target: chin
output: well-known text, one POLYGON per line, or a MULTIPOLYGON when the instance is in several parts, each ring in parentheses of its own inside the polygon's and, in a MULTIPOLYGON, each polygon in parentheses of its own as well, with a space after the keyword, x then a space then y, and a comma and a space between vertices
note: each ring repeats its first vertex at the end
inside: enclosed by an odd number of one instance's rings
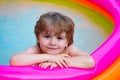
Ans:
POLYGON ((48 54, 54 55, 59 54, 61 53, 55 52, 48 52, 48 54))

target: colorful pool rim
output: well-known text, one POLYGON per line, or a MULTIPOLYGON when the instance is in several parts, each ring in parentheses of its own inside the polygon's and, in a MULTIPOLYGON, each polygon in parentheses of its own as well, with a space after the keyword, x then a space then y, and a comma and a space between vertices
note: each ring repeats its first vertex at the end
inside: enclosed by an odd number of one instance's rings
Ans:
POLYGON ((114 21, 114 28, 111 34, 110 35, 103 44, 98 47, 91 55, 94 59, 96 63, 95 67, 91 69, 85 69, 71 68, 67 68, 59 69, 61 68, 56 68, 52 70, 48 69, 50 68, 45 69, 39 68, 41 67, 33 66, 26 66, 20 67, 14 66, 0 65, 0 79, 3 80, 118 80, 120 79, 119 75, 120 69, 120 33, 120 22, 119 24, 120 18, 120 1, 118 0, 72 0, 78 3, 83 4, 91 8, 92 8, 101 13, 111 20, 113 23, 114 21))

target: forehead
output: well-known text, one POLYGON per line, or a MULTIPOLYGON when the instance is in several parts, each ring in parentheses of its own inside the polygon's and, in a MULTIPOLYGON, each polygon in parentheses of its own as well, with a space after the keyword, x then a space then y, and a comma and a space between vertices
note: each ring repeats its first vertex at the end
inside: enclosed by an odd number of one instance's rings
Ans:
POLYGON ((59 36, 66 37, 66 32, 62 32, 58 34, 57 34, 54 32, 48 32, 42 31, 41 34, 46 35, 59 36))

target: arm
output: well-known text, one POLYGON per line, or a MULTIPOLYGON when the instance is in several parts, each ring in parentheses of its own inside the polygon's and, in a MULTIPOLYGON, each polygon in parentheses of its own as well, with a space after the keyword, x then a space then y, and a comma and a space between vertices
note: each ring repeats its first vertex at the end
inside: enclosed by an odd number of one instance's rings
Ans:
POLYGON ((88 69, 89 68, 93 68, 95 64, 95 63, 92 57, 88 54, 79 50, 79 49, 72 45, 69 47, 68 47, 67 51, 71 57, 70 58, 66 58, 65 60, 69 67, 83 68, 88 69))
POLYGON ((47 61, 47 55, 45 54, 22 54, 21 53, 14 55, 10 60, 10 65, 15 66, 24 66, 33 65, 43 62, 47 61))
POLYGON ((49 55, 48 61, 46 62, 40 63, 39 67, 40 66, 44 68, 47 68, 49 65, 51 69, 54 67, 60 66, 61 68, 65 67, 69 67, 68 66, 65 62, 65 58, 70 57, 69 55, 65 54, 58 54, 54 55, 49 55))
POLYGON ((38 64, 49 61, 50 62, 55 63, 62 68, 63 68, 63 66, 67 67, 66 63, 64 61, 64 57, 70 57, 66 54, 53 55, 47 54, 40 53, 42 54, 40 54, 39 48, 36 46, 29 48, 25 51, 14 55, 13 55, 10 60, 10 65, 15 66, 25 66, 38 64))
POLYGON ((25 51, 14 55, 10 58, 10 65, 15 66, 24 66, 36 64, 42 62, 47 61, 48 55, 46 54, 39 54, 40 52, 38 48, 36 47, 38 46, 34 46, 29 48, 25 51))

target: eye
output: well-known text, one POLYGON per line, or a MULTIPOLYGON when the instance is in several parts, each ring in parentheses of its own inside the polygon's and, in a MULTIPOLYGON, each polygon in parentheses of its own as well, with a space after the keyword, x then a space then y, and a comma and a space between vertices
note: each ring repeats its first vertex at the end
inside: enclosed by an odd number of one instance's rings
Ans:
POLYGON ((58 40, 63 40, 63 38, 61 37, 57 37, 58 40))
POLYGON ((52 36, 47 35, 43 36, 46 38, 50 38, 52 36))

